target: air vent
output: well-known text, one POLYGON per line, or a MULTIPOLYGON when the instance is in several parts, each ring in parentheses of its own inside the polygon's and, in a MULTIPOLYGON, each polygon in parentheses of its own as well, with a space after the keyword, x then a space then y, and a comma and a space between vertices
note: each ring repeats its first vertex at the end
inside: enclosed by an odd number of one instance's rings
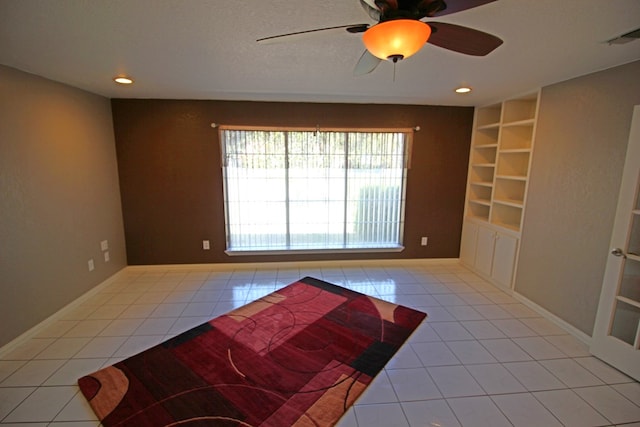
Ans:
POLYGON ((630 32, 624 34, 615 38, 608 40, 607 43, 611 45, 612 44, 624 44, 640 38, 640 29, 637 29, 630 32))

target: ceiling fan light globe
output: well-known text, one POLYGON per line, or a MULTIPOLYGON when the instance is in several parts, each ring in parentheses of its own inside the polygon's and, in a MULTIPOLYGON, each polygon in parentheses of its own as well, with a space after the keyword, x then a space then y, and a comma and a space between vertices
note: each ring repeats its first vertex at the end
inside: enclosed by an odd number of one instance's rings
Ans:
POLYGON ((368 51, 373 55, 384 60, 401 57, 406 58, 411 56, 420 50, 427 41, 431 33, 431 28, 425 23, 417 20, 403 19, 397 19, 383 22, 370 27, 363 35, 363 42, 368 51))

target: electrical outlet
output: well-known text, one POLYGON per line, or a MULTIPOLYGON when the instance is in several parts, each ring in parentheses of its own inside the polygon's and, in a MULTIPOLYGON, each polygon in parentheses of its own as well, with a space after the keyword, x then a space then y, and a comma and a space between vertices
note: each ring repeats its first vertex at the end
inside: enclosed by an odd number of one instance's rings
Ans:
POLYGON ((110 260, 110 256, 109 251, 105 251, 104 254, 104 260, 105 262, 109 262, 110 260))
POLYGON ((93 271, 95 268, 94 260, 93 259, 89 259, 91 260, 88 260, 88 269, 89 271, 93 271))
POLYGON ((208 240, 203 240, 202 243, 203 250, 210 250, 210 241, 208 240))
POLYGON ((104 240, 100 242, 101 250, 103 251, 107 251, 109 248, 108 244, 108 240, 104 240))
POLYGON ((421 246, 427 246, 428 241, 428 237, 422 237, 421 240, 421 246))

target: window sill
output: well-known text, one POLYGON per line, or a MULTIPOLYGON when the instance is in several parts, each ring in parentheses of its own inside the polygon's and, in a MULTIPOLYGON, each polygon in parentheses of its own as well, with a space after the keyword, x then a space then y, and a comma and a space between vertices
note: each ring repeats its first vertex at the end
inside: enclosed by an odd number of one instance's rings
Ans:
POLYGON ((327 254, 369 253, 395 253, 404 251, 404 246, 391 246, 393 247, 371 248, 342 248, 320 249, 302 249, 270 250, 266 249, 260 250, 225 250, 225 254, 229 256, 245 256, 268 255, 304 255, 327 254))

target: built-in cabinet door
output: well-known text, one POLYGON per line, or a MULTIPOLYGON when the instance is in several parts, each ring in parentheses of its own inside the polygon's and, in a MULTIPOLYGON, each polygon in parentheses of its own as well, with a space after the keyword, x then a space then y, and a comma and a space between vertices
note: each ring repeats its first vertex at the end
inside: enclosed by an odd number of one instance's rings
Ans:
POLYGON ((514 236, 487 226, 470 221, 465 221, 463 225, 460 253, 461 262, 493 283, 506 289, 511 288, 515 268, 519 239, 514 236))
POLYGON ((461 262, 468 266, 473 267, 475 266, 477 240, 478 226, 477 224, 466 221, 463 223, 460 253, 460 258, 461 262))
POLYGON ((476 251, 476 259, 475 266, 478 272, 490 277, 492 270, 492 265, 494 256, 495 236, 496 236, 495 231, 485 227, 478 227, 476 251))
POLYGON ((503 287, 507 288, 511 287, 518 242, 518 238, 503 234, 497 234, 495 239, 494 256, 491 275, 495 282, 503 287))
POLYGON ((609 253, 592 341, 591 353, 634 378, 640 381, 640 106, 635 106, 623 175, 609 253))

